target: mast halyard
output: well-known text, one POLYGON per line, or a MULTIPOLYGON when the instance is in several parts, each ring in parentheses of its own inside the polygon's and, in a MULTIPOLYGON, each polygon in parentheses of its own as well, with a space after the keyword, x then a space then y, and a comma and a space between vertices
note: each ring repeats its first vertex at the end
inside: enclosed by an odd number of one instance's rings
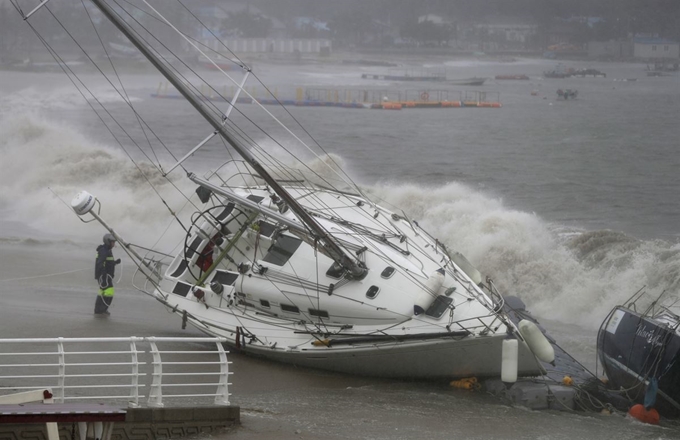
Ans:
POLYGON ((354 260, 330 235, 327 231, 316 222, 313 218, 266 170, 252 154, 238 143, 226 129, 221 120, 217 118, 196 98, 188 87, 171 71, 156 56, 137 36, 135 31, 113 11, 111 7, 102 0, 90 0, 126 37, 192 105, 235 150, 252 166, 254 170, 290 208, 295 214, 318 238, 327 250, 332 259, 348 271, 353 278, 360 279, 366 275, 367 270, 358 260, 354 260))

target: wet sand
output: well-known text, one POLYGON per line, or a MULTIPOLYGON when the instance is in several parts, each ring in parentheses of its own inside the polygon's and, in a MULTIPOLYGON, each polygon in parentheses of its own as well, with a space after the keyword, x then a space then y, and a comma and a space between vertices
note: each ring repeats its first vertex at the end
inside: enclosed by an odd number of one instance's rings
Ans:
MULTIPOLYGON (((406 382, 355 377, 299 368, 232 353, 232 403, 241 407, 242 426, 213 438, 242 440, 259 439, 342 439, 351 438, 374 439, 602 439, 679 438, 680 434, 676 429, 645 426, 618 416, 573 414, 553 411, 533 411, 507 406, 491 395, 451 389, 444 383, 406 382)), ((168 312, 156 301, 135 291, 129 284, 133 269, 119 248, 113 253, 123 258, 123 279, 118 285, 110 317, 103 318, 92 315, 97 285, 92 278, 94 247, 65 242, 60 245, 23 241, 0 243, 0 332, 4 338, 147 336, 202 336, 200 332, 190 327, 182 331, 180 318, 168 312)))

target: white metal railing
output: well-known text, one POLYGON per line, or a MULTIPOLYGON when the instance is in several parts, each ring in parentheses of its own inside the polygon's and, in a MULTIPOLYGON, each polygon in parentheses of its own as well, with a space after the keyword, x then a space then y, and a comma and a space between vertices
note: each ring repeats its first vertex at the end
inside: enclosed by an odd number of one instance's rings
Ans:
POLYGON ((54 402, 85 400, 126 400, 131 408, 140 406, 140 399, 147 398, 147 405, 153 407, 164 407, 163 399, 172 398, 193 399, 211 397, 214 403, 220 405, 229 405, 229 360, 222 344, 227 339, 214 337, 116 337, 112 338, 62 338, 0 339, 0 396, 17 392, 50 388, 54 395, 54 402), (206 350, 204 343, 215 343, 216 350, 206 350))

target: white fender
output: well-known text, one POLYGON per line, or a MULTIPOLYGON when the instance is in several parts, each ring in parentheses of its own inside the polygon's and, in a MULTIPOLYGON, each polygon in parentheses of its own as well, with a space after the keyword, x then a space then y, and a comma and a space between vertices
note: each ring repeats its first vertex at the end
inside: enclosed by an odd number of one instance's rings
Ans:
POLYGON ((513 383, 517 381, 518 373, 518 339, 505 339, 502 343, 502 355, 501 376, 501 380, 506 383, 513 383))
POLYGON ((432 273, 425 284, 425 287, 417 296, 414 303, 414 309, 416 314, 422 313, 429 308, 436 298, 438 292, 444 283, 445 277, 445 272, 443 268, 440 268, 432 273))
POLYGON ((466 273, 475 284, 478 285, 483 282, 483 278, 481 274, 467 259, 464 255, 458 252, 453 252, 451 258, 456 265, 458 265, 461 270, 466 273))
POLYGON ((544 362, 550 363, 554 362, 555 355, 553 347, 538 327, 532 322, 524 319, 519 322, 518 327, 520 333, 525 340, 530 349, 538 359, 544 362))

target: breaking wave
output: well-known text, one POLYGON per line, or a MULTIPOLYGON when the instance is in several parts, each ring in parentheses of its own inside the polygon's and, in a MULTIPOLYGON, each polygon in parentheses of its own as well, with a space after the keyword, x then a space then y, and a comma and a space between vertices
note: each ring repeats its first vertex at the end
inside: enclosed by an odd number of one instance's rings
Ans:
POLYGON ((463 253, 486 276, 490 276, 503 294, 518 295, 537 316, 596 329, 613 306, 623 303, 637 291, 646 286, 647 298, 655 298, 665 290, 670 297, 677 297, 680 284, 680 245, 658 240, 643 241, 611 230, 589 231, 566 230, 560 225, 551 225, 535 215, 506 208, 500 201, 458 183, 450 183, 441 187, 427 188, 416 185, 400 185, 381 184, 372 190, 391 205, 399 206, 423 227, 441 240, 450 248, 463 253))
POLYGON ((12 222, 16 222, 45 234, 52 240, 54 234, 61 236, 65 235, 90 240, 101 235, 102 231, 100 225, 84 227, 68 205, 78 191, 86 190, 96 196, 102 203, 102 216, 118 229, 124 230, 132 238, 144 238, 147 243, 149 232, 165 229, 169 221, 168 211, 154 191, 158 191, 173 209, 178 209, 186 200, 160 173, 156 168, 148 163, 139 162, 137 166, 119 149, 95 142, 62 123, 49 122, 36 116, 20 115, 0 122, 0 155, 4 164, 0 179, 0 207, 3 219, 12 222))

